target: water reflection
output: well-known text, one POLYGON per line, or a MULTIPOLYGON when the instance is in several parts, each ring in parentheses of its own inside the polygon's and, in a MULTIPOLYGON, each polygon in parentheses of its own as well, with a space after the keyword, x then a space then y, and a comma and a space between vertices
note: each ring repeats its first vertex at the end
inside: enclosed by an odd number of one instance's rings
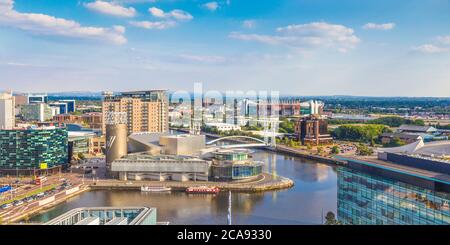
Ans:
POLYGON ((441 193, 410 185, 405 183, 367 174, 357 171, 344 168, 338 168, 338 220, 345 224, 450 224, 449 194, 441 193))
MULTIPOLYGON (((294 180, 295 186, 288 190, 259 193, 232 193, 233 224, 320 224, 322 220, 322 210, 336 212, 337 196, 337 181, 334 167, 298 158, 286 156, 264 151, 257 151, 253 154, 255 159, 264 161, 271 173, 288 177, 294 180)), ((51 210, 45 214, 32 217, 33 221, 43 222, 75 207, 104 206, 142 206, 157 207, 158 220, 169 221, 173 224, 227 224, 228 192, 223 192, 215 196, 209 195, 188 195, 182 192, 166 193, 143 193, 135 191, 96 191, 83 194, 51 210)))

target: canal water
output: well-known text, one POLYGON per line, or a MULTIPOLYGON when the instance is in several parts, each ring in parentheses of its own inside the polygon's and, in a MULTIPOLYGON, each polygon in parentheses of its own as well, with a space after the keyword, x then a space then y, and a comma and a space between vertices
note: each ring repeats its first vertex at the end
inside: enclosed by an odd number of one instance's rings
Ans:
MULTIPOLYGON (((232 224, 321 224, 324 216, 329 211, 337 213, 337 178, 336 167, 299 158, 278 154, 271 152, 258 150, 253 153, 253 159, 265 161, 265 170, 271 173, 291 178, 296 185, 287 190, 273 191, 261 193, 232 193, 232 224)), ((98 191, 86 192, 59 205, 42 214, 32 217, 30 221, 35 222, 44 222, 74 208, 81 207, 104 206, 148 206, 157 208, 158 220, 163 221, 168 221, 172 224, 227 224, 228 200, 228 192, 222 192, 217 195, 188 195, 183 192, 161 193, 142 193, 138 191, 106 191, 98 191)))
MULTIPOLYGON (((293 180, 295 184, 292 188, 286 190, 272 191, 260 193, 232 193, 232 202, 231 211, 233 224, 323 224, 327 212, 333 212, 341 223, 346 224, 450 224, 449 195, 428 190, 400 182, 332 165, 262 150, 255 150, 252 158, 265 162, 264 170, 275 175, 285 176, 293 180)), ((172 224, 227 224, 228 204, 228 192, 222 192, 217 195, 189 195, 183 192, 161 193, 142 193, 138 191, 115 191, 105 190, 86 192, 59 205, 42 214, 32 217, 30 222, 45 222, 69 210, 79 207, 110 206, 140 206, 157 207, 158 221, 168 221, 172 224)))

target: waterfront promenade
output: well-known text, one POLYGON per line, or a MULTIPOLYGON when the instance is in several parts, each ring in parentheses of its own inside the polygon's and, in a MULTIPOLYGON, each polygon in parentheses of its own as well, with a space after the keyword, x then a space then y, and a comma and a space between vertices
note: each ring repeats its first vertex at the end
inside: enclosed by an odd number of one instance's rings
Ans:
POLYGON ((197 181, 176 182, 174 181, 131 181, 109 180, 100 180, 90 185, 90 189, 112 189, 135 190, 140 190, 140 186, 163 186, 172 188, 175 191, 184 191, 187 187, 199 186, 218 187, 222 190, 226 190, 248 192, 256 192, 273 190, 290 188, 295 184, 291 179, 279 176, 274 176, 268 173, 264 173, 254 179, 242 181, 228 182, 197 181))

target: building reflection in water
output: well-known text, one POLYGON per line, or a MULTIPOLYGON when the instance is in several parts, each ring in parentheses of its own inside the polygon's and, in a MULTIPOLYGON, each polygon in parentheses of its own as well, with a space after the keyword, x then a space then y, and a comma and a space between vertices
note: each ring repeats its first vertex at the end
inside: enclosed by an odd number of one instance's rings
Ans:
POLYGON ((386 224, 390 225, 395 224, 450 224, 450 214, 449 203, 450 195, 447 193, 440 193, 411 185, 401 182, 367 174, 357 171, 341 167, 337 169, 338 179, 338 220, 345 224, 386 224))

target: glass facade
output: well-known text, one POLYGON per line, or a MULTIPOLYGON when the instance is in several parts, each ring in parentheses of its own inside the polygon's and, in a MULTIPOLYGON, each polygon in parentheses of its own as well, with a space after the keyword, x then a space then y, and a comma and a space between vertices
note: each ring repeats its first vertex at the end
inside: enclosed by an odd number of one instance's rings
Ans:
POLYGON ((239 179, 251 177, 256 176, 262 173, 262 164, 252 164, 250 165, 234 165, 232 168, 232 179, 239 179))
POLYGON ((263 164, 259 162, 254 162, 246 164, 234 164, 214 165, 211 166, 213 178, 220 180, 235 180, 248 178, 257 176, 262 173, 262 168, 263 164))
POLYGON ((217 152, 219 153, 215 153, 215 157, 217 160, 230 161, 240 161, 247 160, 248 158, 248 153, 244 152, 217 152))
POLYGON ((71 137, 70 136, 69 141, 72 147, 72 154, 75 155, 80 154, 78 153, 87 154, 89 153, 89 142, 91 138, 92 137, 85 137, 79 136, 81 137, 71 137))
POLYGON ((450 211, 449 206, 450 194, 437 192, 401 182, 367 174, 354 170, 341 167, 337 169, 338 177, 338 220, 344 224, 360 224, 393 225, 446 224, 450 224, 450 211))
POLYGON ((8 130, 0 130, 0 169, 39 169, 41 163, 46 163, 49 169, 50 168, 68 163, 68 131, 64 128, 54 128, 52 129, 30 129, 8 130))

